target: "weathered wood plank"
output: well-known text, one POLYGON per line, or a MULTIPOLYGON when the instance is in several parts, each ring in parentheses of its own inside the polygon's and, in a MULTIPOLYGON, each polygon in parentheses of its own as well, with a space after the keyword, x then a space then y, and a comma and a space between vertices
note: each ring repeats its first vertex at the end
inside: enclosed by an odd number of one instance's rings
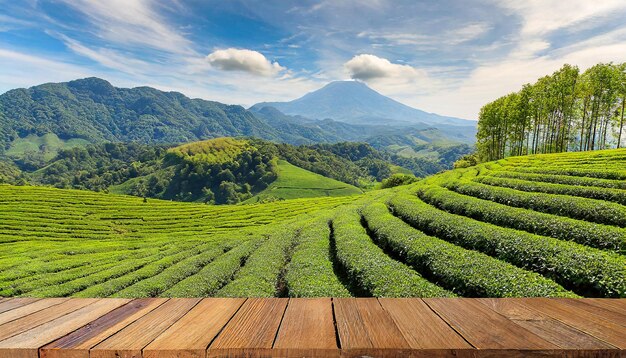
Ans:
POLYGON ((275 341, 272 352, 275 356, 288 357, 339 357, 340 353, 338 346, 333 317, 332 300, 327 298, 290 299, 275 341))
POLYGON ((514 354, 515 351, 528 350, 544 351, 549 352, 560 348, 516 324, 482 304, 478 300, 464 298, 460 299, 452 298, 428 298, 423 300, 427 304, 471 344, 481 350, 506 350, 508 354, 514 354))
POLYGON ((624 327, 604 319, 594 314, 576 309, 575 307, 561 303, 557 300, 545 298, 521 299, 513 299, 533 310, 540 312, 564 323, 574 327, 597 338, 621 349, 626 349, 626 336, 624 327))
POLYGON ((136 299, 120 307, 115 309, 92 322, 73 332, 41 348, 40 353, 40 358, 89 358, 89 350, 96 345, 117 332, 153 310, 168 300, 161 298, 143 298, 141 299, 136 299))
POLYGON ((143 350, 143 358, 190 358, 205 357, 207 348, 212 341, 244 303, 245 298, 205 298, 146 347, 143 350))
POLYGON ((575 350, 584 350, 595 351, 599 353, 602 351, 613 351, 617 348, 608 344, 575 328, 544 314, 530 309, 511 299, 499 299, 486 298, 477 300, 496 312, 511 320, 517 324, 561 348, 575 350))
POLYGON ((339 298, 333 300, 338 333, 342 351, 342 355, 353 356, 371 355, 378 356, 396 356, 408 354, 412 349, 388 312, 384 310, 376 298, 339 298))
POLYGON ((379 299, 383 308, 389 313, 396 324, 409 344, 411 348, 419 350, 443 350, 445 354, 452 354, 452 350, 473 350, 474 348, 468 343, 442 319, 436 314, 420 299, 384 298, 379 299))
POLYGON ((24 306, 18 307, 0 314, 0 325, 4 324, 17 319, 31 314, 52 306, 62 303, 68 300, 68 298, 51 298, 47 299, 37 300, 31 303, 24 306))
POLYGON ((175 358, 218 356, 278 356, 282 357, 325 356, 498 357, 556 356, 567 357, 613 357, 624 356, 626 333, 623 310, 626 300, 580 299, 382 299, 369 298, 363 299, 187 299, 72 299, 61 298, 36 300, 8 299, 0 302, 0 307, 11 302, 11 308, 0 315, 0 358, 83 358, 118 357, 175 358))
POLYGON ((95 303, 98 299, 85 298, 87 299, 74 299, 66 301, 62 303, 39 311, 18 319, 6 323, 0 326, 0 341, 34 328, 40 325, 70 313, 90 304, 95 303))
POLYGON ((265 356, 269 355, 281 321, 289 300, 285 298, 249 298, 243 305, 210 346, 207 353, 209 357, 238 356, 265 356))
POLYGON ((611 310, 622 314, 626 314, 626 299, 616 299, 594 298, 588 298, 583 300, 590 305, 594 305, 603 308, 611 310))
POLYGON ((0 342, 0 358, 38 358, 38 351, 40 347, 81 327, 91 322, 99 317, 120 306, 130 301, 126 299, 102 299, 85 306, 53 320, 5 340, 0 342))
POLYGON ((40 299, 36 298, 13 298, 11 299, 7 299, 1 302, 0 303, 0 313, 2 313, 22 306, 27 305, 36 301, 40 299))
POLYGON ((626 327, 626 312, 620 312, 614 309, 601 307, 597 305, 593 305, 588 302, 588 300, 582 299, 561 299, 559 300, 578 309, 601 317, 606 320, 610 321, 616 324, 626 327))
POLYGON ((196 305, 201 299, 172 298, 166 302, 97 345, 90 350, 90 358, 132 358, 141 357, 143 348, 178 320, 196 305))

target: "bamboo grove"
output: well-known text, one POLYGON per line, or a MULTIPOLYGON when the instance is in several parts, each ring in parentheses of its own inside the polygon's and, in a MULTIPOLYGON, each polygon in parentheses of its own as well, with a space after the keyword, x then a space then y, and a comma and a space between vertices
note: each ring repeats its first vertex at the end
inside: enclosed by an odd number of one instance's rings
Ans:
POLYGON ((540 78, 535 84, 526 84, 520 91, 508 94, 482 107, 479 116, 477 140, 477 150, 482 161, 489 161, 511 156, 545 153, 555 153, 573 151, 584 151, 623 147, 626 135, 624 131, 624 111, 626 103, 626 64, 600 63, 581 73, 578 67, 567 64, 553 74, 540 78))

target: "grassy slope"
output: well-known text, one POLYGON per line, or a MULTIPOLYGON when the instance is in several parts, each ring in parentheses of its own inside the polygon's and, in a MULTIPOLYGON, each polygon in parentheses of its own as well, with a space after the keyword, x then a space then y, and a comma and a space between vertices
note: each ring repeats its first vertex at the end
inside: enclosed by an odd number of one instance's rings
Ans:
POLYGON ((26 137, 17 139, 12 142, 10 147, 5 154, 15 157, 22 157, 27 153, 43 153, 45 161, 52 160, 59 150, 87 145, 89 142, 83 139, 75 138, 67 140, 60 139, 56 134, 49 133, 42 136, 39 136, 32 134, 26 137))
POLYGON ((245 202, 248 203, 254 203, 272 197, 280 199, 288 199, 332 196, 330 197, 356 195, 363 192, 356 187, 306 170, 293 165, 283 160, 278 160, 278 178, 266 189, 257 195, 245 202))

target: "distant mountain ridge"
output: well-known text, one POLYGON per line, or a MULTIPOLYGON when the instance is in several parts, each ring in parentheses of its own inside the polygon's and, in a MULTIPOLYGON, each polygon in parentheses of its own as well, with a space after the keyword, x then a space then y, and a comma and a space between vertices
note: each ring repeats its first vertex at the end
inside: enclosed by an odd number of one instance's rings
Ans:
POLYGON ((11 141, 33 134, 41 136, 52 132, 62 139, 81 138, 93 143, 108 141, 133 141, 141 143, 179 143, 223 136, 252 136, 276 140, 286 140, 279 132, 253 115, 243 107, 198 99, 191 99, 178 92, 163 92, 150 87, 118 88, 101 79, 93 77, 62 83, 48 83, 26 89, 15 89, 0 95, 0 147, 6 147, 11 141))
POLYGON ((274 107, 285 114, 303 116, 308 118, 321 120, 329 118, 335 120, 355 124, 382 125, 408 125, 420 123, 435 126, 464 126, 475 127, 477 122, 453 117, 449 117, 427 112, 407 106, 375 91, 360 81, 334 81, 319 89, 290 102, 261 102, 249 108, 254 111, 258 111, 265 107, 274 107))
MULTIPOLYGON (((419 122, 412 124, 391 120, 403 125, 391 125, 373 121, 378 124, 353 124, 332 119, 319 120, 297 115, 288 115, 271 106, 247 110, 240 106, 199 99, 191 99, 178 92, 165 92, 149 87, 119 88, 102 79, 92 77, 63 83, 48 83, 28 88, 14 89, 0 95, 0 157, 8 157, 23 169, 39 168, 49 161, 62 149, 109 142, 152 144, 177 144, 222 137, 253 137, 271 141, 298 145, 305 144, 351 142, 368 142, 378 149, 398 154, 402 157, 428 159, 423 168, 416 168, 416 172, 431 172, 430 167, 449 167, 456 157, 470 151, 475 139, 476 127, 444 124, 431 125, 419 122)), ((342 87, 356 87, 358 93, 364 92, 393 106, 399 105, 410 112, 414 110, 376 93, 362 84, 353 82, 345 84, 337 83, 329 85, 339 91, 342 87)))

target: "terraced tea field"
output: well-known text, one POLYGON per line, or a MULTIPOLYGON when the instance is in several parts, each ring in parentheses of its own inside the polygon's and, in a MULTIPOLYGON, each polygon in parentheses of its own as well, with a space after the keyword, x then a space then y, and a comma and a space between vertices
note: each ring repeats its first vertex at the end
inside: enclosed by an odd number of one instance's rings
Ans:
POLYGON ((438 174, 412 185, 349 197, 302 199, 255 205, 211 206, 141 199, 123 196, 41 188, 0 186, 0 296, 45 296, 114 297, 283 296, 299 297, 320 296, 436 297, 447 296, 490 297, 535 296, 562 297, 626 297, 626 149, 511 158, 438 174))

